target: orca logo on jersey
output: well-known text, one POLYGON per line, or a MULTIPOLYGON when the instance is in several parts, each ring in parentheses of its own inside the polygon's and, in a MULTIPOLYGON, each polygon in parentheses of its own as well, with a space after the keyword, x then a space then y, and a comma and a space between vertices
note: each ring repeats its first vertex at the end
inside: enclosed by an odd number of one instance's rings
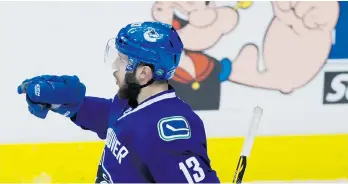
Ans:
POLYGON ((189 139, 191 136, 191 130, 189 124, 185 118, 181 116, 171 116, 173 117, 169 117, 163 118, 159 121, 157 125, 160 138, 165 141, 171 141, 179 139, 189 139))
POLYGON ((127 156, 129 152, 127 148, 120 143, 116 135, 116 134, 112 128, 108 128, 107 133, 106 143, 106 147, 109 148, 112 153, 116 159, 119 163, 120 165, 122 160, 122 159, 126 157, 127 156))

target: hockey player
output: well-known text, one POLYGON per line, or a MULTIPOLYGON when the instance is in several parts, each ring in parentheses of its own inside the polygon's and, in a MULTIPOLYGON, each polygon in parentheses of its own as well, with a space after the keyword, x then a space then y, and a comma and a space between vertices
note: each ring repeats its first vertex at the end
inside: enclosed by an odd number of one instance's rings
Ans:
POLYGON ((179 63, 183 48, 182 43, 176 31, 169 25, 157 22, 132 23, 120 30, 116 38, 109 40, 107 45, 105 59, 111 62, 119 90, 114 99, 108 99, 85 96, 86 89, 77 76, 65 76, 44 75, 25 80, 18 88, 18 94, 25 93, 30 113, 44 120, 49 110, 70 118, 72 122, 84 129, 93 131, 102 139, 106 139, 105 146, 99 166, 95 183, 112 183, 131 182, 142 183, 146 182, 169 183, 196 183, 203 182, 216 183, 220 182, 215 171, 211 167, 207 151, 206 135, 202 120, 192 110, 188 105, 177 97, 173 88, 168 84, 168 80, 172 77, 179 63))

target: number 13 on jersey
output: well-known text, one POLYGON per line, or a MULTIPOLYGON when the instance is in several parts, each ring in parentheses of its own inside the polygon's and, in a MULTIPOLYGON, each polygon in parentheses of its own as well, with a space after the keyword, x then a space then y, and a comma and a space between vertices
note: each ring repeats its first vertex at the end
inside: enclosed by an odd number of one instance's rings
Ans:
POLYGON ((191 157, 187 159, 186 160, 184 164, 184 162, 180 162, 179 165, 180 170, 182 171, 188 182, 189 183, 196 183, 201 181, 205 178, 205 174, 203 170, 200 166, 200 164, 196 158, 195 157, 191 157), (192 175, 190 174, 189 169, 194 171, 194 173, 192 175))

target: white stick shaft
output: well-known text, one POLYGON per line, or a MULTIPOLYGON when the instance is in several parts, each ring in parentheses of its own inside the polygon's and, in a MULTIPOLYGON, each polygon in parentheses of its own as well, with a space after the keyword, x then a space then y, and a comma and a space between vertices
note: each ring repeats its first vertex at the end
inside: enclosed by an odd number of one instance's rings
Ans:
POLYGON ((260 107, 258 107, 258 106, 254 108, 252 117, 250 122, 248 134, 244 142, 241 155, 244 156, 249 157, 251 152, 251 151, 254 141, 257 131, 260 121, 263 111, 260 107))

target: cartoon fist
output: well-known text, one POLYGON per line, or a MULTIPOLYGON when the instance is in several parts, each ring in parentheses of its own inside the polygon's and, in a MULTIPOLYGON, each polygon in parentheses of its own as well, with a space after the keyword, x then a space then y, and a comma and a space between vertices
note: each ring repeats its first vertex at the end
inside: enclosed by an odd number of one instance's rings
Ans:
POLYGON ((325 63, 329 55, 332 43, 332 31, 336 25, 339 14, 339 7, 337 2, 331 1, 324 2, 272 2, 274 15, 264 39, 263 56, 266 68, 264 72, 257 71, 258 55, 258 51, 255 45, 247 45, 242 49, 233 66, 233 71, 229 80, 243 84, 261 88, 279 90, 284 93, 290 93, 295 89, 302 87, 311 81, 325 63))
POLYGON ((294 1, 282 1, 280 2, 272 2, 275 16, 278 19, 284 24, 288 26, 293 30, 295 34, 309 34, 317 31, 322 32, 322 31, 330 33, 331 30, 335 27, 338 17, 338 2, 316 2, 308 1, 304 2, 294 1))

